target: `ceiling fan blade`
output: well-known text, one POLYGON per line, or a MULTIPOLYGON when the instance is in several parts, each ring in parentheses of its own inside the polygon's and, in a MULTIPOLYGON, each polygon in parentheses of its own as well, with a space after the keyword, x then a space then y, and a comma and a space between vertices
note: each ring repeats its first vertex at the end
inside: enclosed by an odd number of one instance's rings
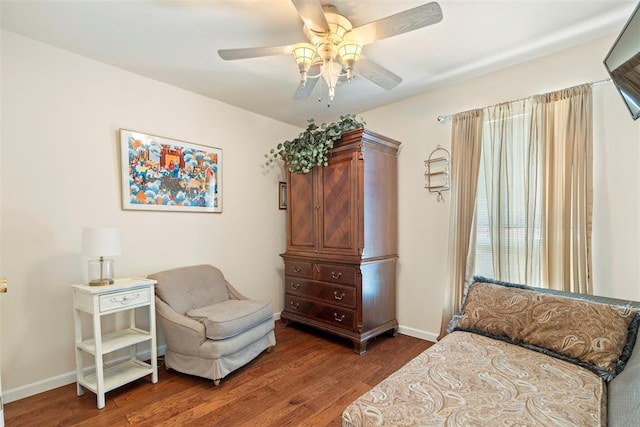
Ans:
POLYGON ((355 63, 355 71, 361 76, 371 81, 384 89, 388 90, 392 89, 402 82, 402 78, 378 64, 361 55, 355 63))
POLYGON ((219 56, 224 60, 233 60, 253 58, 267 56, 273 56, 278 55, 291 54, 293 49, 293 45, 288 45, 286 46, 258 47, 250 48, 222 49, 218 50, 219 56))
POLYGON ((329 32, 329 27, 321 5, 319 0, 292 0, 292 1, 305 25, 311 30, 316 33, 323 34, 329 32))
POLYGON ((437 23, 441 21, 443 16, 440 6, 437 2, 431 2, 369 23, 352 29, 350 33, 359 42, 364 45, 383 39, 411 31, 437 23))
MULTIPOLYGON (((307 98, 310 95, 318 81, 322 78, 318 76, 314 78, 308 78, 305 84, 301 82, 296 91, 293 97, 294 100, 299 100, 307 98)), ((320 73, 321 65, 312 65, 307 73, 314 76, 320 73)))
POLYGON ((308 79, 304 86, 301 82, 293 97, 294 100, 299 100, 307 98, 311 93, 315 87, 319 79, 318 77, 313 79, 308 79))

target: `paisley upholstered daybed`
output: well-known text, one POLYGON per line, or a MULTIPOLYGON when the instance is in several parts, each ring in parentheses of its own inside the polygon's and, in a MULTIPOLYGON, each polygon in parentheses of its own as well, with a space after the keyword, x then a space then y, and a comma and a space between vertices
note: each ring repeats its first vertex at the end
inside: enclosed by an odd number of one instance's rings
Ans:
POLYGON ((640 303, 533 288, 476 277, 466 291, 461 312, 452 319, 445 337, 347 407, 343 413, 343 426, 567 426, 640 426, 640 344, 636 345, 636 337, 640 320, 640 303))

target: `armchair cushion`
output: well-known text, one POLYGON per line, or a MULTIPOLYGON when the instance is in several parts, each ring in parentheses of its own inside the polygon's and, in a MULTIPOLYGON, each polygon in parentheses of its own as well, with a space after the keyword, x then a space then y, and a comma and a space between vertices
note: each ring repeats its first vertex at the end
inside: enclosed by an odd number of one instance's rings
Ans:
POLYGON ((272 305, 271 301, 253 300, 229 300, 190 310, 186 314, 187 316, 203 323, 206 330, 206 337, 212 340, 221 340, 230 338, 254 327, 268 319, 272 318, 273 314, 272 305))

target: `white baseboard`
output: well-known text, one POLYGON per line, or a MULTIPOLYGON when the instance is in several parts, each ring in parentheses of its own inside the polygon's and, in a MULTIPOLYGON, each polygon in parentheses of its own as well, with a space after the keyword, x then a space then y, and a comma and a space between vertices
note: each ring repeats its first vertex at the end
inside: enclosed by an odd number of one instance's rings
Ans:
MULTIPOLYGON (((72 371, 40 381, 13 389, 5 390, 2 391, 2 396, 5 404, 15 401, 76 382, 76 372, 72 371)), ((433 342, 437 341, 437 334, 413 328, 400 325, 398 331, 399 333, 413 337, 433 342)), ((137 357, 142 360, 147 360, 150 356, 150 351, 139 352, 137 357)), ((166 345, 158 347, 158 355, 163 355, 166 351, 166 345)), ((109 362, 114 364, 126 360, 126 356, 119 359, 109 362)), ((280 320, 280 313, 274 313, 274 320, 280 320)), ((87 371, 93 371, 93 366, 86 368, 87 371)))
MULTIPOLYGON (((76 382, 76 370, 60 375, 12 389, 2 391, 3 400, 5 404, 15 401, 76 382)), ((141 360, 148 360, 150 357, 150 350, 148 350, 137 353, 137 358, 141 360)), ((109 362, 108 365, 115 364, 128 359, 128 356, 124 356, 115 360, 109 362)), ((159 356, 166 352, 166 344, 158 347, 157 351, 159 356)), ((85 371, 93 373, 95 365, 86 368, 85 371)))
MULTIPOLYGON (((402 334, 421 339, 433 342, 437 341, 438 334, 433 333, 405 326, 399 325, 398 332, 402 334)), ((278 320, 282 317, 280 316, 281 312, 279 312, 274 314, 274 320, 278 320)))
POLYGON ((37 394, 73 383, 76 381, 76 373, 73 371, 60 375, 13 389, 3 390, 4 403, 6 404, 15 401, 37 394))
POLYGON ((430 332, 417 329, 400 325, 398 331, 399 333, 413 337, 433 342, 436 342, 438 334, 435 334, 430 332))

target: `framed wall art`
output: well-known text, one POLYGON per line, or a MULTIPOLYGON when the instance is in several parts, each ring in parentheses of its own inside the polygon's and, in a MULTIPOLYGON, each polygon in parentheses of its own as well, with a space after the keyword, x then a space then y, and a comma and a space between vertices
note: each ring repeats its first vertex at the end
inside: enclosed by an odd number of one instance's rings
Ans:
POLYGON ((192 212, 222 212, 222 150, 218 148, 195 144, 123 129, 120 129, 121 166, 122 176, 122 208, 126 210, 146 210, 192 212))

